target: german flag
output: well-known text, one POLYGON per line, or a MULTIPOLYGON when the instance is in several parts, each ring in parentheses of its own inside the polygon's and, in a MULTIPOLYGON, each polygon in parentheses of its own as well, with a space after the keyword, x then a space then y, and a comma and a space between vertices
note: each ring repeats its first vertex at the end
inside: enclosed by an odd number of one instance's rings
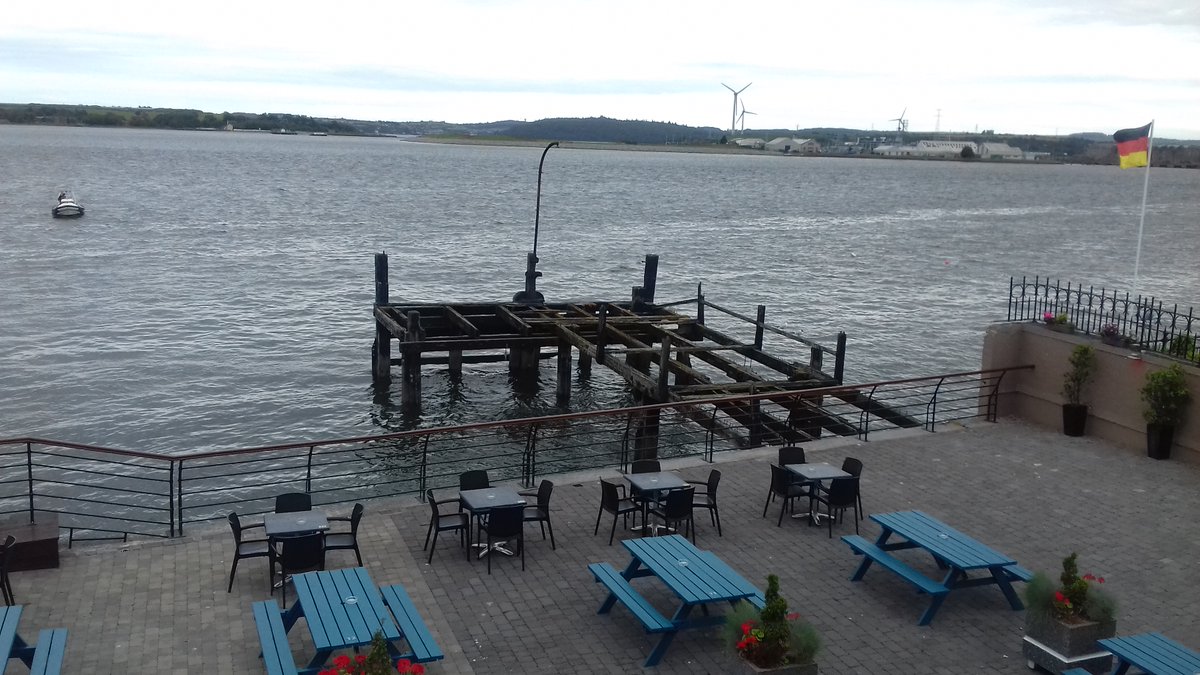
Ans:
POLYGON ((1147 166, 1149 136, 1153 122, 1142 127, 1118 130, 1113 135, 1119 156, 1121 169, 1147 166))

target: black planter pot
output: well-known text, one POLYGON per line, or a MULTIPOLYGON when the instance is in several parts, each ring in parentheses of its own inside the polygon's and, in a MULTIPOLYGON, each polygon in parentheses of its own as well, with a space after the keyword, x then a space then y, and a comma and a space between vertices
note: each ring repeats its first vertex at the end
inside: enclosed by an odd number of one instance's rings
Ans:
POLYGON ((1062 409, 1063 431, 1064 435, 1077 437, 1084 435, 1086 422, 1088 415, 1088 406, 1083 404, 1063 404, 1062 409))
POLYGON ((1174 426, 1162 424, 1148 424, 1146 433, 1148 457, 1159 460, 1169 459, 1173 442, 1174 426))

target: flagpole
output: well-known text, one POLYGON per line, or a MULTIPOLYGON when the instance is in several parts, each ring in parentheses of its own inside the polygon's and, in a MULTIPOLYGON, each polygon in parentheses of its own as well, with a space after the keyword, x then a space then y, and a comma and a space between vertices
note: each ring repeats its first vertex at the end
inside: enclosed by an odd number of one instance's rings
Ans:
POLYGON ((1148 140, 1146 168, 1144 181, 1143 198, 1140 217, 1137 245, 1135 257, 1135 266, 1133 280, 1133 291, 1132 295, 1135 302, 1139 302, 1138 289, 1138 283, 1141 249, 1145 218, 1148 193, 1148 187, 1151 164, 1151 159, 1153 144, 1153 129, 1154 119, 1150 124, 1150 131, 1148 140))

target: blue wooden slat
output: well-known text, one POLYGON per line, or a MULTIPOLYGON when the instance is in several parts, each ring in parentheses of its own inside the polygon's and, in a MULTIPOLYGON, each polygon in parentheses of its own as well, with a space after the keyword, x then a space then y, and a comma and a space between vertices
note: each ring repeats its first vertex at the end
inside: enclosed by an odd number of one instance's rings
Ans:
MULTIPOLYGON (((14 654, 14 648, 25 646, 17 644, 20 640, 17 635, 17 628, 23 608, 19 605, 0 607, 0 648, 5 655, 14 654)), ((1 674, 4 667, 0 667, 1 674)))
POLYGON ((1014 560, 994 550, 925 513, 918 511, 907 511, 894 513, 872 514, 871 518, 886 528, 926 549, 935 556, 960 569, 967 570, 1012 564, 1014 560))
POLYGON ((262 651, 263 662, 268 675, 297 675, 298 672, 293 659, 279 609, 273 601, 260 601, 253 604, 252 609, 262 651))
POLYGON ((1178 643, 1158 633, 1146 633, 1131 636, 1103 639, 1098 642, 1119 658, 1155 675, 1193 675, 1200 671, 1200 655, 1178 643))
POLYGON ((434 639, 405 589, 398 585, 381 587, 381 591, 384 601, 391 610, 404 638, 408 643, 412 652, 411 660, 418 662, 427 662, 444 658, 444 654, 434 639))
POLYGON ((30 669, 30 675, 59 675, 64 658, 67 633, 66 628, 58 628, 54 629, 44 629, 40 631, 36 649, 30 669))
POLYGON ((639 621, 647 632, 658 633, 673 631, 677 628, 670 620, 662 616, 644 597, 640 595, 618 571, 607 563, 594 563, 587 566, 597 581, 606 587, 639 621))
POLYGON ((941 583, 930 579, 926 576, 884 550, 879 548, 860 536, 854 535, 843 535, 842 540, 858 553, 865 555, 904 579, 915 585, 923 591, 931 595, 940 595, 948 592, 947 587, 941 583))

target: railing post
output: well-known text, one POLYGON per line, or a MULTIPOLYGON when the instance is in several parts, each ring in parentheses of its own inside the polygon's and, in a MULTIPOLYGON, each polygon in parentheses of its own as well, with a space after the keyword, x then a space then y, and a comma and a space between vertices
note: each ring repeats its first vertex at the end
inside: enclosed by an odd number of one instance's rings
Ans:
POLYGON ((533 486, 534 478, 536 474, 536 449, 537 427, 537 423, 531 423, 527 432, 527 438, 522 465, 522 482, 525 488, 529 488, 533 486))
POLYGON ((943 378, 939 378, 938 383, 935 387, 933 393, 927 406, 927 413, 926 430, 933 432, 936 421, 936 416, 937 398, 941 387, 945 380, 944 376, 943 378))
POLYGON ((308 446, 307 461, 305 484, 305 493, 311 493, 312 468, 315 446, 308 446))
POLYGON ((29 509, 29 521, 31 524, 35 522, 34 483, 32 468, 32 442, 26 442, 27 454, 27 482, 29 509))
POLYGON ((168 467, 168 509, 170 521, 170 537, 174 538, 176 535, 176 497, 174 480, 176 460, 171 460, 168 467))
POLYGON ((183 477, 184 461, 181 459, 178 464, 178 469, 175 476, 177 483, 176 497, 177 517, 179 525, 179 535, 183 536, 184 531, 183 502, 183 477))
POLYGON ((421 502, 425 500, 425 494, 428 488, 427 484, 428 476, 428 446, 430 435, 426 434, 422 443, 421 458, 419 466, 419 490, 421 502))
POLYGON ((604 364, 605 352, 605 333, 607 320, 608 304, 602 303, 599 309, 597 335, 595 346, 596 355, 595 356, 595 361, 600 364, 604 364))

